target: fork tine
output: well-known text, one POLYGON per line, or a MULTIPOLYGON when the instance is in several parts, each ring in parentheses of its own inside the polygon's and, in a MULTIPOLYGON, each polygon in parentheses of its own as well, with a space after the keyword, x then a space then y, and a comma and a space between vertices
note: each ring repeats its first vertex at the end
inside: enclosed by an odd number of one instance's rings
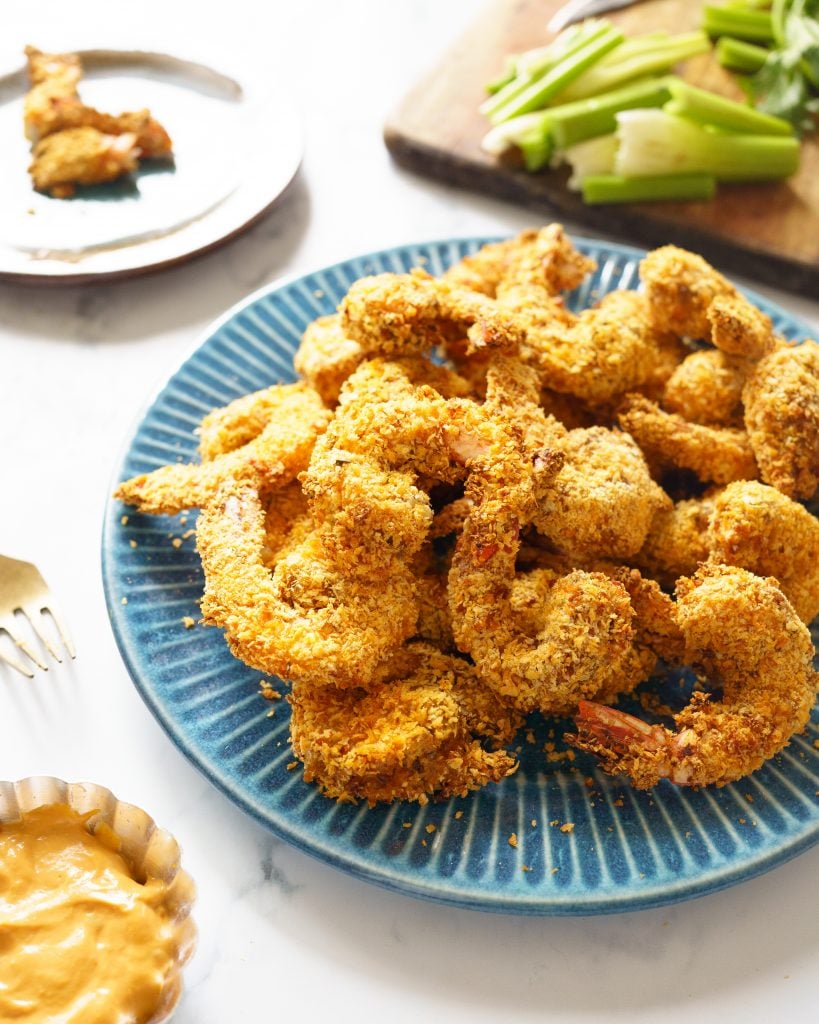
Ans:
POLYGON ((34 679, 34 673, 22 664, 23 663, 14 658, 1 649, 0 650, 0 661, 1 661, 20 672, 21 674, 30 679, 34 679))
MULTIPOLYGON (((59 615, 50 606, 46 606, 42 609, 48 612, 57 628, 61 639, 72 660, 76 658, 76 651, 70 634, 65 623, 59 615)), ((58 662, 62 659, 56 655, 58 662)), ((40 636, 40 630, 36 630, 40 636)))
POLYGON ((23 638, 18 635, 15 621, 13 615, 5 615, 0 618, 0 629, 4 630, 16 647, 41 669, 47 670, 47 666, 23 638))
POLYGON ((55 645, 47 633, 42 627, 41 620, 41 609, 36 605, 29 605, 21 607, 21 610, 25 616, 27 621, 31 628, 43 645, 57 662, 62 662, 62 658, 55 645))

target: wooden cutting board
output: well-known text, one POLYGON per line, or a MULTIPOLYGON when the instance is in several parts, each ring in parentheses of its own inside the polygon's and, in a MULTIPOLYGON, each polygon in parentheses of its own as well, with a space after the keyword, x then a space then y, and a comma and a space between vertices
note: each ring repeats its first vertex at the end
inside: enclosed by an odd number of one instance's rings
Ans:
MULTIPOLYGON (((701 252, 717 265, 783 288, 819 298, 819 135, 803 143, 800 174, 782 184, 720 185, 715 200, 704 202, 586 206, 566 186, 566 170, 530 174, 487 155, 479 147, 489 123, 478 111, 486 83, 500 72, 506 55, 544 44, 552 37, 545 26, 561 0, 495 0, 465 37, 460 40, 429 76, 412 90, 385 126, 385 141, 396 161, 417 173, 532 207, 550 217, 564 219, 650 246, 671 242, 701 252)), ((700 27, 701 4, 688 0, 651 0, 606 16, 631 35, 659 29, 681 32, 700 27)), ((731 75, 723 71, 710 54, 686 61, 683 75, 693 83, 736 98, 742 96, 731 75)))

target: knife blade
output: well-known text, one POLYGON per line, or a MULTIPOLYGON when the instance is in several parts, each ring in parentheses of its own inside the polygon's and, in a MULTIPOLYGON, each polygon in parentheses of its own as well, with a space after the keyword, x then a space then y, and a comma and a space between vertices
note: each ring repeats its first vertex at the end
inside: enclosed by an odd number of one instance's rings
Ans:
POLYGON ((551 31, 555 33, 559 32, 566 27, 585 18, 626 7, 642 0, 569 0, 569 2, 560 7, 550 20, 547 27, 551 31))

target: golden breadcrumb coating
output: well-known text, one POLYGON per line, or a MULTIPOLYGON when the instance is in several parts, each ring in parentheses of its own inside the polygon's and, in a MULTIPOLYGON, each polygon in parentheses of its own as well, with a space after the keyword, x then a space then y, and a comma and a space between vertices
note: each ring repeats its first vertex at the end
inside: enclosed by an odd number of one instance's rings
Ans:
POLYGON ((76 96, 52 97, 49 104, 36 121, 36 128, 30 127, 29 134, 33 141, 52 134, 82 127, 90 127, 108 135, 134 134, 141 158, 161 159, 171 157, 173 148, 171 139, 165 128, 153 117, 148 109, 143 109, 112 115, 86 105, 76 96))
POLYGON ((751 359, 758 359, 773 349, 776 343, 773 333, 771 319, 750 303, 747 299, 740 295, 734 296, 723 295, 715 297, 707 311, 707 318, 711 326, 710 338, 713 344, 719 349, 729 355, 751 359))
POLYGON ((703 349, 691 353, 678 365, 667 381, 662 397, 662 405, 669 412, 677 414, 690 422, 708 426, 742 426, 742 391, 750 365, 744 360, 727 355, 718 349, 703 349))
POLYGON ((707 540, 711 559, 719 563, 743 567, 757 575, 775 577, 784 593, 802 620, 808 624, 819 612, 819 521, 803 507, 775 489, 755 481, 730 483, 716 498, 709 525, 707 540))
POLYGON ((668 245, 649 252, 640 264, 640 272, 651 318, 659 330, 696 340, 711 340, 711 327, 707 312, 716 298, 739 299, 739 291, 700 256, 672 245, 668 245))
POLYGON ((675 730, 649 724, 611 708, 584 701, 576 720, 575 745, 599 756, 603 769, 612 774, 625 773, 636 788, 650 788, 664 778, 681 785, 723 785, 753 772, 780 750, 807 724, 816 696, 818 678, 812 667, 814 651, 809 632, 772 578, 762 579, 741 568, 709 564, 678 584, 677 617, 685 639, 685 660, 723 692, 721 699, 709 699, 709 694, 695 693, 687 707, 675 717, 675 730))
POLYGON ((324 794, 349 803, 362 799, 371 804, 405 800, 426 804, 430 795, 442 797, 461 796, 490 782, 498 782, 515 771, 517 762, 504 750, 486 751, 481 740, 490 739, 497 745, 510 741, 521 719, 506 709, 474 680, 474 670, 464 661, 441 653, 424 645, 415 645, 419 655, 419 666, 407 677, 386 682, 370 692, 295 684, 289 700, 292 706, 291 729, 294 754, 304 763, 306 781, 316 781, 324 794))
POLYGON ((688 422, 678 415, 664 412, 654 403, 642 396, 633 394, 627 396, 618 415, 620 426, 634 438, 652 467, 676 467, 691 470, 704 482, 726 483, 739 479, 755 479, 758 474, 757 466, 748 436, 743 430, 727 427, 710 427, 688 422))
POLYGON ((595 262, 579 253, 574 247, 560 224, 551 224, 539 230, 526 229, 515 238, 483 246, 477 253, 464 258, 446 271, 442 277, 454 285, 495 298, 501 285, 534 285, 542 287, 551 295, 575 288, 596 266, 595 262))
MULTIPOLYGON (((122 482, 114 496, 137 507, 140 512, 170 515, 186 509, 203 506, 211 499, 222 482, 247 464, 254 463, 268 486, 287 484, 306 468, 317 437, 326 429, 331 416, 316 392, 303 383, 288 385, 274 385, 262 399, 258 394, 247 405, 254 410, 266 409, 269 416, 266 424, 259 434, 239 447, 225 451, 200 464, 172 464, 122 482)), ((205 434, 209 452, 218 450, 219 441, 213 446, 212 433, 208 429, 205 434)), ((230 422, 229 416, 221 422, 230 422)))
POLYGON ((314 404, 314 395, 301 383, 293 385, 276 385, 239 397, 226 405, 215 409, 204 417, 199 428, 199 454, 202 462, 209 462, 222 455, 242 447, 259 436, 272 419, 281 413, 286 417, 293 414, 297 407, 288 404, 289 400, 305 395, 308 401, 314 404))
POLYGON ((691 352, 691 348, 673 334, 660 332, 655 330, 655 355, 653 368, 648 376, 636 390, 652 400, 661 402, 667 383, 680 365, 691 352))
POLYGON ((26 137, 34 143, 45 134, 55 106, 64 101, 77 100, 77 86, 83 74, 81 62, 77 54, 49 54, 27 45, 26 50, 28 71, 31 87, 24 100, 24 125, 26 137))
POLYGON ((303 543, 314 530, 314 524, 309 512, 307 498, 297 480, 266 493, 262 491, 260 499, 264 514, 264 545, 260 556, 264 564, 271 572, 281 559, 290 554, 303 543))
POLYGON ((45 137, 34 146, 32 162, 29 169, 35 188, 40 191, 48 191, 55 197, 66 198, 74 193, 76 185, 91 185, 111 181, 136 169, 139 152, 134 134, 108 135, 90 127, 70 129, 45 137))
POLYGON ((228 644, 236 656, 262 672, 321 685, 364 686, 395 671, 394 658, 415 630, 419 613, 412 573, 366 574, 367 567, 360 567, 360 575, 344 574, 323 548, 320 531, 313 531, 276 561, 273 576, 264 561, 267 541, 265 513, 250 466, 221 482, 213 499, 204 507, 197 524, 197 544, 205 574, 205 591, 201 608, 206 623, 223 627, 228 644))
POLYGON ((819 344, 810 339, 799 345, 781 347, 759 361, 749 375, 743 393, 746 429, 758 464, 760 478, 792 498, 808 500, 813 496, 819 483, 819 344))
POLYGON ((672 589, 680 577, 693 575, 701 562, 705 562, 709 554, 709 547, 707 535, 709 520, 714 508, 715 491, 710 491, 700 497, 680 500, 671 507, 658 510, 653 519, 645 542, 639 552, 633 556, 633 561, 668 589, 672 589))
POLYGON ((600 427, 570 431, 556 446, 564 455, 564 465, 545 490, 539 501, 535 525, 558 549, 580 560, 602 557, 625 559, 635 554, 642 547, 655 514, 659 509, 670 506, 670 499, 652 479, 641 451, 630 435, 600 427))
POLYGON ((496 303, 480 294, 464 290, 433 277, 420 269, 407 274, 385 274, 360 279, 353 284, 339 307, 342 331, 358 343, 366 354, 391 356, 420 355, 438 346, 467 337, 472 350, 515 351, 523 339, 523 334, 515 319, 496 303))
POLYGON ((314 387, 328 406, 334 406, 337 402, 342 385, 364 358, 364 354, 359 344, 346 336, 342 329, 339 313, 319 318, 308 325, 294 358, 294 368, 306 381, 314 387))

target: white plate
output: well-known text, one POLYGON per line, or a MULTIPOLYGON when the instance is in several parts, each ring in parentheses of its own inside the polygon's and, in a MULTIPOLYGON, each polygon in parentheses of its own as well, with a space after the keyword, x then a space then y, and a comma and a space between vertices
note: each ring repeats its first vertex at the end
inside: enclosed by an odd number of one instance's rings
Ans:
POLYGON ((0 164, 0 276, 65 283, 134 274, 181 261, 228 240, 263 214, 283 191, 298 169, 302 151, 301 130, 295 111, 272 84, 212 67, 205 63, 154 52, 94 49, 79 51, 86 71, 78 89, 84 102, 113 113, 148 107, 169 132, 174 142, 174 162, 148 161, 132 175, 108 184, 82 189, 71 199, 56 199, 34 191, 27 170, 31 159, 29 143, 23 135, 22 106, 28 83, 22 60, 17 68, 0 73, 0 138, 4 139, 0 164))

